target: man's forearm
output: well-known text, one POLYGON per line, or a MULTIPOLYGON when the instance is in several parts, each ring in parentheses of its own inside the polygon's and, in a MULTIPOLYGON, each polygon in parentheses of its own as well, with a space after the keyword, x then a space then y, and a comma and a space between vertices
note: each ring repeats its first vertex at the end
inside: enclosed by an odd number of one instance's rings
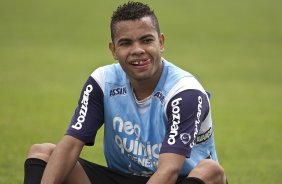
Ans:
POLYGON ((148 184, 175 184, 179 175, 181 169, 183 165, 185 158, 186 157, 181 155, 170 153, 162 153, 164 154, 160 154, 158 166, 158 168, 147 183, 148 184))
POLYGON ((43 175, 42 179, 41 184, 58 184, 63 182, 71 171, 76 163, 82 147, 78 146, 78 147, 73 146, 71 138, 65 136, 59 143, 56 147, 51 156, 49 160, 43 175))

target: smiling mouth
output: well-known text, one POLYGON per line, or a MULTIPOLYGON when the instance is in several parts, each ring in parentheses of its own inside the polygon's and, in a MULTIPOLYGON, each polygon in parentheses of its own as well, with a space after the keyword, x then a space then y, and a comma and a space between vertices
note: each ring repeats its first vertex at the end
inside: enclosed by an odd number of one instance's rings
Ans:
POLYGON ((151 59, 142 59, 140 60, 136 60, 130 63, 134 66, 144 66, 149 64, 150 60, 151 59))

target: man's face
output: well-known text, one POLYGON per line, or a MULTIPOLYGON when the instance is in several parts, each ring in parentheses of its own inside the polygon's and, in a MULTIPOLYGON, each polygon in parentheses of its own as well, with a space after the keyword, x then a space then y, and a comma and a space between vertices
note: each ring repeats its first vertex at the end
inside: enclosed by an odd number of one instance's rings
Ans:
POLYGON ((128 76, 131 81, 136 81, 136 82, 153 78, 153 79, 158 77, 161 75, 162 69, 161 54, 164 49, 164 38, 163 33, 159 36, 154 26, 150 17, 144 17, 138 20, 131 20, 118 22, 116 25, 114 41, 108 45, 110 49, 114 58, 114 59, 118 60, 121 66, 128 76))

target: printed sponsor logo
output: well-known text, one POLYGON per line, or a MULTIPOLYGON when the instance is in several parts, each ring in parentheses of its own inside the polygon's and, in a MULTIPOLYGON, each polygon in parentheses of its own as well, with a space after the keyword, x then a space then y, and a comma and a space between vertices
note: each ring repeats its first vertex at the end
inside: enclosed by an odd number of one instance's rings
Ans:
POLYGON ((89 84, 86 88, 84 92, 83 97, 81 103, 81 107, 79 112, 79 116, 78 116, 76 124, 72 125, 71 127, 77 130, 80 130, 82 127, 82 125, 85 120, 86 114, 87 114, 88 106, 89 97, 90 93, 93 89, 93 86, 89 84))
POLYGON ((202 97, 200 96, 198 96, 198 106, 197 119, 195 121, 195 126, 193 138, 193 142, 191 143, 190 144, 191 149, 195 144, 195 140, 198 133, 198 127, 200 123, 200 119, 202 112, 202 97))
POLYGON ((120 117, 114 117, 113 122, 113 129, 117 132, 114 138, 116 144, 120 150, 120 153, 125 155, 134 162, 142 166, 155 168, 157 164, 157 160, 159 157, 159 155, 162 143, 157 144, 153 144, 149 141, 145 143, 141 142, 140 139, 141 133, 140 126, 130 121, 125 121, 120 117))
POLYGON ((164 96, 162 92, 158 91, 159 92, 156 92, 153 96, 159 99, 161 102, 163 104, 165 96, 164 96))
POLYGON ((126 87, 118 87, 120 88, 115 88, 110 90, 110 97, 118 95, 126 95, 127 94, 127 90, 126 87))
POLYGON ((183 100, 181 99, 183 98, 178 98, 174 100, 173 100, 171 104, 172 108, 172 116, 173 116, 172 120, 172 124, 170 128, 170 134, 167 142, 168 142, 169 145, 174 145, 176 140, 175 141, 175 137, 178 135, 178 131, 179 127, 178 125, 180 122, 180 107, 177 105, 179 105, 179 101, 183 100))
POLYGON ((205 133, 198 135, 197 136, 196 142, 197 144, 203 142, 207 140, 211 137, 212 133, 212 128, 210 127, 205 133))
POLYGON ((181 133, 180 136, 180 138, 184 145, 185 143, 185 145, 188 144, 191 139, 191 138, 190 134, 186 133, 181 133))

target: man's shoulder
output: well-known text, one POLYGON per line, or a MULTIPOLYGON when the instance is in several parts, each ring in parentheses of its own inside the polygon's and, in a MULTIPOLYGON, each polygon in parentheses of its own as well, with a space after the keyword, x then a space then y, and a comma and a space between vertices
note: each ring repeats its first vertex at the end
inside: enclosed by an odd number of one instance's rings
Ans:
POLYGON ((91 77, 95 79, 97 81, 112 83, 113 83, 116 81, 122 81, 124 80, 126 76, 120 65, 121 64, 115 63, 113 64, 106 65, 99 67, 92 72, 91 77))
POLYGON ((164 69, 165 67, 168 71, 168 77, 181 77, 179 78, 186 77, 193 77, 193 75, 191 73, 184 69, 174 64, 167 60, 163 59, 164 65, 164 69))
POLYGON ((164 87, 164 89, 166 92, 166 102, 174 96, 179 93, 183 91, 189 90, 191 89, 199 91, 203 93, 206 93, 205 90, 198 80, 190 73, 171 63, 167 61, 163 61, 165 62, 165 65, 164 65, 167 69, 167 75, 164 87))
POLYGON ((91 76, 96 76, 94 75, 101 74, 99 75, 106 73, 104 72, 113 71, 118 72, 123 69, 121 67, 118 63, 114 63, 112 64, 101 66, 97 68, 92 72, 91 76))
POLYGON ((187 71, 186 71, 179 67, 168 61, 163 59, 164 67, 164 73, 165 77, 164 77, 160 80, 164 80, 164 84, 170 89, 169 91, 175 86, 183 85, 184 86, 190 85, 191 84, 196 82, 194 81, 197 81, 193 75, 187 71))

